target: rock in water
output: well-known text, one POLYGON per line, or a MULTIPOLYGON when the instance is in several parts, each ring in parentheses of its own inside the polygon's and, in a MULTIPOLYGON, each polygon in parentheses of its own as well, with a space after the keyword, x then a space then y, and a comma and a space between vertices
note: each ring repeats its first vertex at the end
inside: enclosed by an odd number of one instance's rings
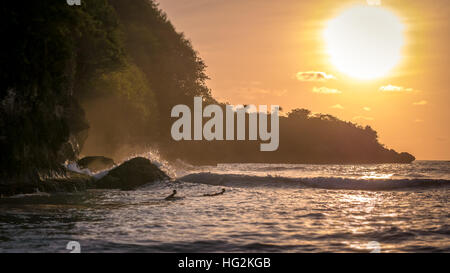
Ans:
POLYGON ((88 175, 74 172, 70 171, 66 171, 66 175, 61 178, 51 178, 41 181, 38 185, 38 190, 42 192, 52 193, 53 192, 72 192, 85 191, 85 190, 93 187, 95 180, 94 178, 88 175))
POLYGON ((404 152, 403 152, 399 154, 399 157, 398 162, 401 163, 409 163, 413 162, 416 158, 412 155, 408 153, 404 152))
POLYGON ((82 168, 88 168, 90 171, 95 172, 106 169, 111 168, 116 164, 113 160, 113 159, 102 156, 89 156, 81 159, 77 161, 78 166, 82 168))
POLYGON ((88 175, 65 170, 65 174, 56 175, 53 177, 39 179, 39 175, 15 177, 10 179, 7 181, 0 181, 0 195, 9 196, 20 194, 29 194, 39 192, 55 193, 56 192, 74 192, 83 191, 94 187, 95 179, 88 175))
POLYGON ((114 189, 131 190, 148 183, 160 180, 169 179, 167 175, 156 166, 150 162, 150 160, 141 157, 137 157, 125 162, 119 166, 113 169, 106 175, 100 179, 96 183, 96 188, 103 189, 114 189))

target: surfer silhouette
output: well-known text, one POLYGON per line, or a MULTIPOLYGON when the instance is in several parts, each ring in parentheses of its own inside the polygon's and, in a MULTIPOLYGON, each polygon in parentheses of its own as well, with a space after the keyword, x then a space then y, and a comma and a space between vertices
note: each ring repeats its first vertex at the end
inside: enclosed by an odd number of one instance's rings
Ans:
POLYGON ((177 193, 177 191, 175 190, 173 190, 173 193, 165 198, 165 200, 169 200, 175 198, 175 196, 177 193))
POLYGON ((223 188, 221 192, 212 194, 205 194, 202 196, 216 196, 224 194, 226 190, 223 188))

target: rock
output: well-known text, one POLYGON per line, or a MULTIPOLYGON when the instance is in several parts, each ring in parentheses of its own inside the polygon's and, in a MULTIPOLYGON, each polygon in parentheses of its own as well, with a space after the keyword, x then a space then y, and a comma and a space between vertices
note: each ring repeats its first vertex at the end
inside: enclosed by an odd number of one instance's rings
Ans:
POLYGON ((0 195, 6 196, 10 196, 18 194, 28 194, 37 192, 37 191, 50 193, 61 192, 72 192, 83 191, 87 189, 95 187, 95 179, 91 176, 70 171, 66 171, 64 175, 58 176, 51 178, 41 179, 37 176, 31 177, 16 177, 8 180, 8 182, 0 182, 0 195))
POLYGON ((95 184, 95 179, 88 175, 80 173, 73 172, 71 171, 67 171, 65 177, 59 178, 53 178, 44 180, 39 182, 38 189, 39 191, 48 193, 55 192, 70 192, 85 191, 86 189, 93 188, 95 184))
POLYGON ((81 159, 77 161, 78 166, 82 168, 88 168, 90 171, 95 172, 111 168, 116 164, 113 160, 113 159, 102 156, 89 156, 81 159))
POLYGON ((169 179, 167 175, 156 166, 150 162, 150 160, 141 157, 137 157, 125 162, 119 166, 109 171, 107 175, 95 182, 95 187, 101 189, 112 189, 131 190, 148 183, 160 180, 169 179))
POLYGON ((72 192, 83 191, 89 189, 112 189, 131 190, 148 183, 154 182, 160 180, 170 179, 165 173, 147 159, 141 157, 137 157, 125 162, 107 173, 104 177, 98 180, 91 176, 66 170, 59 175, 48 175, 52 178, 41 179, 38 175, 16 177, 9 179, 0 179, 0 196, 9 196, 19 194, 25 194, 34 193, 38 191, 50 193, 61 192, 72 192))
POLYGON ((403 152, 399 154, 399 163, 410 163, 414 161, 415 159, 416 158, 412 155, 408 153, 404 152, 403 152))

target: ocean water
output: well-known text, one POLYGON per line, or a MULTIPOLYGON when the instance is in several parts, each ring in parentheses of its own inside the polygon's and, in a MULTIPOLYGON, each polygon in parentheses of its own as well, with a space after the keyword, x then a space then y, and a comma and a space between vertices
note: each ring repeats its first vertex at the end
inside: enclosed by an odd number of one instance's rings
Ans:
POLYGON ((180 162, 162 167, 177 180, 156 182, 134 191, 98 190, 67 194, 51 194, 40 193, 0 198, 0 252, 70 252, 65 248, 70 240, 79 242, 82 252, 371 252, 376 248, 381 252, 450 252, 450 213, 448 201, 450 190, 450 161, 417 161, 411 164, 327 165, 259 164, 227 164, 215 166, 194 167, 180 162), (175 188, 178 192, 178 199, 168 201, 163 199, 175 188), (207 198, 202 194, 220 192, 223 187, 227 191, 222 195, 207 198))

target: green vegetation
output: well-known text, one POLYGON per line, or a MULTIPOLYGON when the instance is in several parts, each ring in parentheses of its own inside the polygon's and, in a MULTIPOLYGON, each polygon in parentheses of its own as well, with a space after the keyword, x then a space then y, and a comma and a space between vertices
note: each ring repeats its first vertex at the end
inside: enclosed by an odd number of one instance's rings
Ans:
POLYGON ((120 65, 123 53, 118 38, 118 24, 112 9, 106 1, 86 1, 82 8, 71 8, 64 1, 54 0, 30 1, 25 4, 19 1, 6 1, 0 9, 1 21, 1 36, 5 38, 4 47, 0 54, 1 71, 0 76, 0 125, 2 129, 0 135, 0 144, 2 155, 0 160, 2 177, 21 176, 26 179, 33 179, 39 170, 58 170, 62 161, 76 158, 79 146, 75 142, 88 127, 76 96, 89 90, 86 82, 100 71, 108 71, 120 65))
POLYGON ((128 63, 118 70, 100 75, 91 83, 91 93, 81 99, 82 105, 86 112, 90 126, 89 135, 87 140, 84 144, 84 149, 95 156, 97 154, 115 157, 127 157, 130 151, 130 147, 140 147, 155 141, 159 135, 157 129, 159 113, 157 102, 155 98, 155 94, 151 88, 147 78, 139 68, 135 65, 128 63))
MULTIPOLYGON (((410 163, 416 159, 408 153, 400 153, 386 148, 378 142, 378 135, 370 126, 362 127, 353 123, 340 120, 333 116, 325 114, 313 114, 307 109, 294 109, 285 116, 280 116, 279 149, 272 152, 260 152, 260 141, 183 141, 177 142, 173 141, 161 151, 171 160, 179 159, 196 164, 239 163, 245 162, 258 163, 325 164, 329 163, 338 164, 373 163, 410 163)), ((250 119, 247 115, 246 122, 250 119)), ((269 115, 266 120, 271 120, 269 115)), ((235 133, 237 128, 235 122, 235 133)), ((224 125, 226 121, 224 117, 224 125)))
POLYGON ((172 107, 177 104, 191 104, 193 96, 201 96, 211 100, 210 92, 205 83, 208 78, 205 72, 206 66, 193 49, 190 42, 186 39, 182 33, 177 33, 165 14, 152 1, 132 0, 110 0, 111 4, 116 10, 124 32, 126 49, 134 63, 141 69, 149 80, 152 88, 155 92, 160 111, 161 122, 159 128, 165 138, 170 134, 170 112, 172 107))

